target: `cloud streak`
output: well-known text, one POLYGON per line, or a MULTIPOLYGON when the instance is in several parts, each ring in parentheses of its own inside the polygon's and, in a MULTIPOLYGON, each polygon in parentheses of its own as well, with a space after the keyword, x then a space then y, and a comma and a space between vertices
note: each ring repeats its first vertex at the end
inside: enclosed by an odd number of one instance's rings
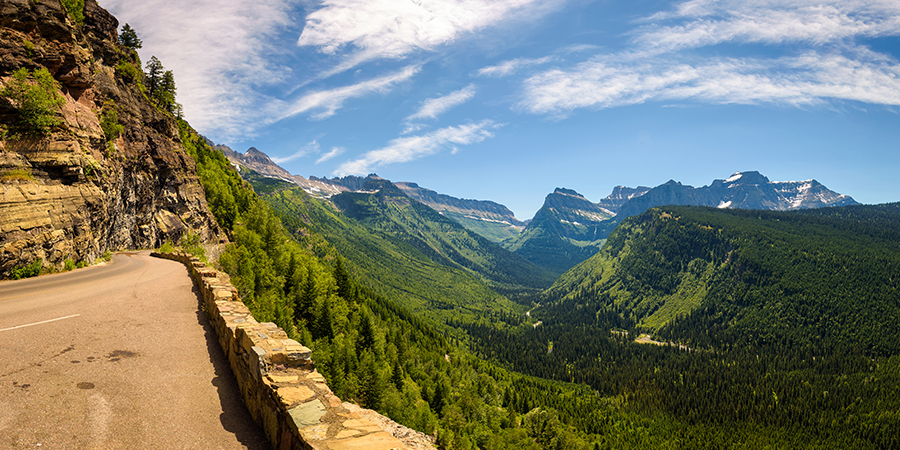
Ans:
POLYGON ((561 1, 513 0, 325 0, 320 8, 307 16, 304 29, 297 42, 299 46, 315 47, 321 53, 328 55, 347 54, 337 70, 346 70, 363 62, 380 58, 399 59, 419 50, 433 50, 442 45, 456 40, 465 35, 523 15, 539 15, 561 1))
POLYGON ((274 46, 275 36, 294 25, 290 14, 300 0, 263 0, 252 2, 233 0, 197 0, 186 2, 174 2, 163 0, 148 0, 137 2, 126 0, 105 0, 102 5, 111 11, 123 24, 127 22, 138 32, 144 43, 141 55, 146 62, 152 54, 158 56, 165 66, 174 73, 178 87, 178 101, 183 104, 185 115, 197 129, 226 138, 252 132, 263 118, 261 112, 266 101, 259 93, 260 87, 277 85, 293 73, 289 68, 277 63, 271 56, 282 51, 274 46))
POLYGON ((350 99, 362 97, 375 93, 386 93, 395 85, 410 79, 420 70, 420 66, 408 66, 395 73, 365 81, 352 85, 332 89, 309 92, 293 101, 278 105, 277 109, 284 111, 275 117, 280 120, 301 114, 312 112, 311 119, 320 120, 333 116, 350 99))
POLYGON ((555 58, 551 56, 537 58, 520 58, 504 61, 496 65, 481 68, 477 73, 478 76, 499 78, 515 74, 520 70, 527 67, 544 64, 554 60, 555 58))
POLYGON ((888 62, 861 61, 840 55, 826 55, 810 52, 797 57, 787 57, 774 60, 743 60, 724 58, 712 59, 702 64, 692 65, 672 61, 662 64, 621 64, 600 58, 579 65, 570 71, 554 70, 535 75, 524 82, 524 99, 518 106, 529 112, 564 117, 579 108, 594 108, 599 109, 643 103, 649 101, 691 101, 716 104, 784 104, 794 106, 823 104, 826 100, 846 100, 888 105, 900 105, 900 65, 888 62))
POLYGON ((317 140, 313 140, 304 146, 299 150, 293 154, 286 157, 270 157, 271 160, 277 164, 281 164, 287 162, 300 158, 312 153, 318 153, 320 150, 320 146, 317 140))
POLYGON ((345 149, 340 147, 334 147, 327 153, 318 158, 315 163, 319 164, 334 158, 344 153, 345 149))
POLYGON ((418 111, 406 118, 407 121, 422 119, 435 119, 440 115, 447 111, 468 101, 474 97, 476 90, 474 85, 470 84, 464 88, 453 92, 445 96, 426 99, 418 111))
POLYGON ((677 5, 673 10, 656 14, 641 22, 632 33, 632 48, 615 54, 602 54, 565 69, 546 70, 524 79, 518 109, 562 118, 581 108, 602 109, 654 101, 683 101, 712 104, 773 104, 793 106, 825 105, 833 101, 852 101, 895 106, 900 104, 900 64, 890 57, 872 51, 853 42, 855 38, 900 35, 900 3, 884 1, 865 2, 853 0, 829 1, 788 0, 726 1, 692 0, 677 5), (769 47, 757 55, 743 58, 708 56, 700 50, 723 43, 760 44, 769 47), (790 44, 790 52, 780 46, 790 44))
POLYGON ((367 152, 358 158, 341 164, 334 172, 334 176, 359 175, 365 175, 372 172, 377 168, 385 165, 410 161, 435 154, 446 148, 454 149, 460 145, 470 145, 494 136, 491 130, 501 126, 490 120, 484 120, 480 122, 442 128, 423 135, 397 138, 389 142, 387 146, 367 152))

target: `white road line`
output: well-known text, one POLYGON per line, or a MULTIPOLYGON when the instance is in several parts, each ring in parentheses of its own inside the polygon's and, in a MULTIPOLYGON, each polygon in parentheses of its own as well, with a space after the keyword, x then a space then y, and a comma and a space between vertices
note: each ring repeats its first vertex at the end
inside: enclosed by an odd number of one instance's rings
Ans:
POLYGON ((38 322, 2 329, 0 329, 0 332, 12 330, 32 326, 62 320, 75 317, 80 316, 80 314, 72 315, 38 322))

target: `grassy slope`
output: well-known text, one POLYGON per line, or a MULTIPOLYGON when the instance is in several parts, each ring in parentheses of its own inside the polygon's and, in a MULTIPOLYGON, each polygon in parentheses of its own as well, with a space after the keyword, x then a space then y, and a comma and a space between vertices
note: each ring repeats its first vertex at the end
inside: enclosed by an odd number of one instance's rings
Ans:
POLYGON ((432 260, 410 244, 386 234, 372 231, 357 221, 341 214, 326 202, 312 198, 299 188, 289 188, 265 197, 267 201, 280 216, 288 229, 302 239, 307 230, 320 234, 348 260, 348 265, 360 281, 381 294, 394 299, 417 314, 442 322, 452 317, 473 320, 488 311, 518 312, 522 307, 495 293, 474 274, 461 268, 449 267, 432 260))
POLYGON ((432 260, 448 266, 464 268, 477 274, 493 288, 503 293, 513 295, 545 288, 552 283, 553 275, 521 257, 506 250, 447 218, 421 203, 411 199, 386 180, 372 188, 378 188, 378 192, 373 194, 357 193, 343 193, 333 198, 334 203, 348 216, 358 220, 372 229, 392 236, 410 244, 432 260))
POLYGON ((453 220, 468 229, 495 243, 499 243, 505 240, 513 238, 519 235, 522 231, 521 227, 517 228, 504 223, 483 220, 475 218, 471 218, 457 212, 445 211, 442 215, 453 220))

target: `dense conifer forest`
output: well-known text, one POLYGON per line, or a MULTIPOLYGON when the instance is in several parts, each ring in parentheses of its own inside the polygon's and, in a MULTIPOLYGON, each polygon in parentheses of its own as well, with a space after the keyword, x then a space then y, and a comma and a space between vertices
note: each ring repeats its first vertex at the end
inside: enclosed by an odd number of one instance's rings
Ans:
POLYGON ((897 353, 898 305, 896 286, 900 237, 897 205, 839 208, 787 213, 666 207, 654 209, 619 226, 599 254, 566 273, 549 290, 508 289, 516 301, 498 292, 505 288, 491 273, 434 259, 421 244, 410 240, 396 222, 429 215, 382 215, 383 200, 362 196, 344 199, 372 211, 354 218, 294 187, 258 178, 247 184, 218 152, 182 122, 182 139, 196 161, 210 206, 233 240, 219 261, 259 320, 273 320, 313 350, 316 363, 338 396, 380 411, 398 422, 436 436, 439 447, 449 449, 725 448, 889 448, 899 446, 900 358, 897 353), (671 345, 637 344, 634 339, 643 332, 671 345))

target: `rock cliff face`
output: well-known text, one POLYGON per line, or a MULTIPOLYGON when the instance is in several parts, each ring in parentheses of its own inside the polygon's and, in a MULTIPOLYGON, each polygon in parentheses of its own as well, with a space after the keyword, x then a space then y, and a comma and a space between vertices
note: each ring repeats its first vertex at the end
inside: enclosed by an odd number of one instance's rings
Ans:
MULTIPOLYGON (((16 69, 36 70, 45 67, 58 82, 66 102, 56 116, 63 122, 47 135, 26 135, 0 141, 0 277, 8 277, 12 268, 42 258, 46 267, 61 267, 65 260, 90 262, 108 250, 155 247, 168 238, 175 242, 189 229, 206 241, 218 240, 222 234, 207 206, 204 192, 197 178, 195 164, 181 146, 176 119, 152 105, 142 91, 140 63, 133 52, 117 44, 118 21, 93 0, 85 0, 83 23, 76 23, 57 0, 4 0, 0 5, 0 78, 5 84, 16 69), (101 111, 115 110, 124 131, 109 142, 100 125, 101 111)), ((9 98, 0 98, 0 125, 12 127, 17 119, 16 105, 9 98)))
POLYGON ((491 201, 462 199, 443 194, 421 187, 417 183, 407 182, 400 182, 394 184, 411 197, 442 213, 453 212, 483 220, 503 222, 513 226, 524 227, 525 223, 517 219, 512 212, 504 205, 491 201))

